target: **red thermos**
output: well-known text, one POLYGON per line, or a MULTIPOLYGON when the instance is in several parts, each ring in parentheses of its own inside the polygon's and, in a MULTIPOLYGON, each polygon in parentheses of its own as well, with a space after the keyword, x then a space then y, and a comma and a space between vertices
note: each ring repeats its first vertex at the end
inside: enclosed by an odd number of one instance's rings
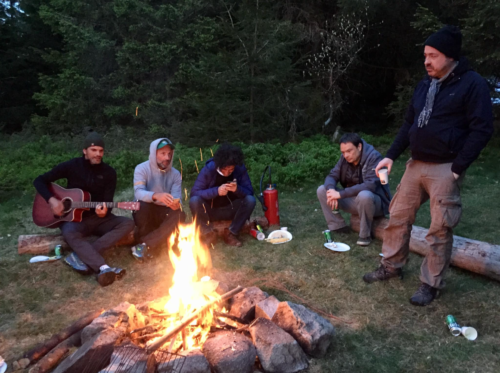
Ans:
POLYGON ((261 192, 260 199, 263 205, 263 209, 266 217, 270 225, 280 225, 279 209, 278 200, 278 192, 275 184, 272 184, 271 175, 271 170, 270 166, 267 166, 264 171, 261 177, 260 184, 260 190, 261 192), (262 189, 263 179, 268 169, 269 169, 269 182, 265 190, 263 192, 262 189))

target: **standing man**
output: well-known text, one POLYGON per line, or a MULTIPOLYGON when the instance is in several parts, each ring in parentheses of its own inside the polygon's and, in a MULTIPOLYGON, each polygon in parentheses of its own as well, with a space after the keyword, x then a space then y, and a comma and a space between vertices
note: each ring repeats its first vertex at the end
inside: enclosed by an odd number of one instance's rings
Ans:
POLYGON ((368 246, 371 242, 371 230, 373 218, 387 214, 391 198, 391 194, 388 184, 382 185, 374 170, 377 164, 382 158, 380 153, 354 133, 348 133, 341 136, 340 143, 341 157, 326 179, 324 184, 317 189, 317 193, 328 227, 332 231, 342 233, 350 231, 342 216, 338 213, 338 209, 360 216, 360 230, 357 244, 361 246, 368 246), (339 182, 343 189, 336 189, 339 182))
MULTIPOLYGON (((130 218, 114 216, 104 203, 96 208, 83 212, 82 222, 65 222, 61 226, 62 235, 74 252, 63 260, 78 272, 84 274, 97 273, 97 280, 101 286, 106 286, 123 277, 127 271, 119 268, 110 268, 105 262, 101 254, 106 249, 111 247, 134 228, 133 222, 130 218), (101 236, 91 244, 85 238, 92 235, 101 236)), ((117 179, 116 173, 114 169, 102 161, 104 153, 104 142, 101 136, 96 132, 91 132, 84 140, 82 157, 69 160, 56 166, 50 171, 37 177, 34 181, 34 185, 39 194, 48 202, 55 216, 62 216, 64 208, 63 203, 54 196, 49 189, 50 183, 62 179, 67 179, 67 189, 78 188, 90 193, 92 200, 102 202, 113 202, 117 179)))
POLYGON ((405 172, 390 207, 390 221, 385 233, 382 251, 384 256, 378 269, 362 277, 368 283, 402 276, 402 268, 407 261, 411 231, 417 211, 422 204, 430 199, 431 223, 426 239, 430 249, 421 266, 421 285, 409 302, 418 306, 426 306, 433 301, 444 286, 444 275, 449 265, 453 241, 453 229, 459 222, 462 211, 460 188, 466 170, 479 155, 493 134, 492 106, 487 82, 469 67, 467 60, 460 56, 462 36, 457 27, 445 26, 427 39, 424 48, 425 66, 428 76, 421 81, 416 88, 406 115, 405 121, 387 155, 376 167, 376 172, 386 166, 390 172, 394 161, 409 145, 412 157, 407 163, 405 172))
POLYGON ((253 212, 256 202, 252 185, 247 170, 243 163, 244 158, 242 150, 238 147, 230 144, 223 144, 217 150, 213 158, 208 160, 199 174, 191 191, 189 204, 192 214, 200 225, 201 235, 205 242, 215 242, 216 234, 210 227, 210 221, 232 220, 230 227, 225 229, 223 236, 225 243, 231 246, 243 246, 236 236, 240 231, 253 212))
POLYGON ((142 243, 132 247, 132 256, 142 263, 145 259, 150 259, 160 252, 162 245, 168 245, 168 239, 179 224, 185 222, 185 215, 181 209, 180 200, 182 192, 182 178, 180 172, 171 166, 175 147, 168 138, 160 138, 153 141, 150 145, 149 160, 136 166, 134 174, 134 187, 135 197, 140 203, 140 209, 134 213, 134 220, 138 228, 136 240, 142 243))

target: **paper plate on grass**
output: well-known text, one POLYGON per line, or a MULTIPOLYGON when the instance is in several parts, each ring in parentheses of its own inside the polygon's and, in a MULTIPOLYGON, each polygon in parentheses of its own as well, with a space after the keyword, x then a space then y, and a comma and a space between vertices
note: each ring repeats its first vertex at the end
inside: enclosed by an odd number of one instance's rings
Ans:
POLYGON ((0 363, 0 373, 4 373, 7 369, 7 363, 3 362, 4 363, 0 363))
POLYGON ((266 239, 266 241, 271 243, 274 244, 280 244, 285 243, 291 241, 293 237, 291 233, 287 231, 280 230, 276 230, 276 231, 271 232, 266 239))
POLYGON ((335 242, 334 245, 331 243, 325 243, 324 246, 328 249, 332 251, 342 252, 349 251, 350 249, 350 247, 346 244, 338 242, 335 242))

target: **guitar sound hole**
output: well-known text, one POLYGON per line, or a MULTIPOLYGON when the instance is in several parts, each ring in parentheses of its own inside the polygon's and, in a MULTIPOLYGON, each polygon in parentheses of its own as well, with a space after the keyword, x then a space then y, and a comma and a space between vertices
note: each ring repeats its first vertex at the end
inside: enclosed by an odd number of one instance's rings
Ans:
POLYGON ((63 213, 66 214, 70 212, 72 208, 71 209, 71 205, 72 201, 69 199, 63 199, 62 201, 64 208, 64 209, 63 213))

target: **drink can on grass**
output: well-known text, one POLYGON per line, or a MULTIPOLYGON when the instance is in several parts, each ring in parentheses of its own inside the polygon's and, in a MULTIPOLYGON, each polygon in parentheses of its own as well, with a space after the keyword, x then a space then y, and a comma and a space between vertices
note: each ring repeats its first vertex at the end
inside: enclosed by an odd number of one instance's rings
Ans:
POLYGON ((446 323, 449 329, 453 336, 459 336, 461 333, 461 328, 456 321, 454 317, 455 316, 449 315, 446 318, 446 323))
POLYGON ((325 243, 332 243, 333 241, 332 236, 330 230, 326 230, 322 232, 324 236, 325 240, 325 243))
POLYGON ((256 227, 259 232, 264 233, 264 232, 261 226, 257 224, 256 227))
POLYGON ((55 256, 61 256, 62 252, 62 246, 60 245, 56 245, 54 249, 55 253, 55 256))
POLYGON ((258 240, 261 241, 265 239, 265 234, 261 232, 256 229, 251 229, 250 232, 251 235, 258 240))

